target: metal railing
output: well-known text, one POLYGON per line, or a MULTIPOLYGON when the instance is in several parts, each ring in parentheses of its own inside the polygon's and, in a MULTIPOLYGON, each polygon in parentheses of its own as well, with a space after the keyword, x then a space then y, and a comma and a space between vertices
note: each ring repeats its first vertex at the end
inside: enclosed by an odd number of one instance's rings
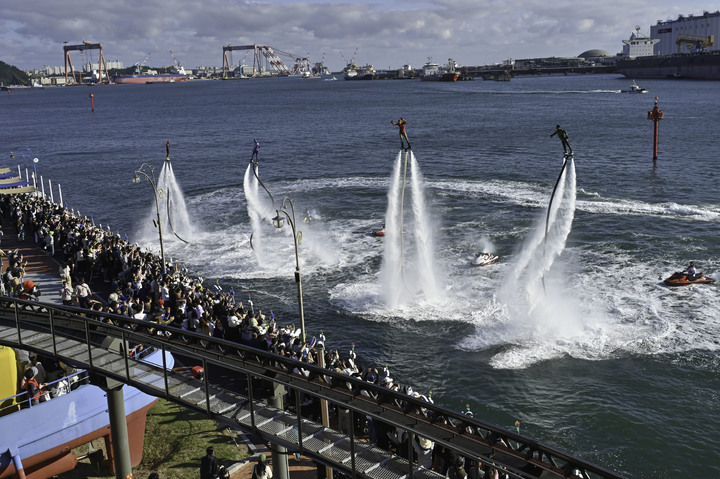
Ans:
POLYGON ((476 469, 478 477, 493 467, 510 478, 549 478, 582 477, 588 479, 619 479, 623 476, 559 451, 516 433, 414 397, 341 373, 236 343, 147 321, 81 309, 0 297, 0 344, 45 354, 88 371, 91 377, 99 376, 128 384, 148 394, 166 399, 256 434, 262 438, 355 477, 378 478, 439 478, 443 476, 408 459, 414 457, 413 446, 415 436, 426 438, 464 458, 466 469, 476 469), (396 432, 399 443, 389 451, 355 435, 355 417, 365 418, 396 432), (350 427, 334 429, 306 418, 300 396, 326 401, 350 427), (193 359, 206 371, 202 378, 166 367, 167 353, 193 359), (137 345, 162 351, 163 368, 136 358, 129 353, 137 345), (294 407, 272 407, 266 400, 284 386, 294 407), (209 377, 222 373, 244 378, 232 388, 222 387, 209 377))

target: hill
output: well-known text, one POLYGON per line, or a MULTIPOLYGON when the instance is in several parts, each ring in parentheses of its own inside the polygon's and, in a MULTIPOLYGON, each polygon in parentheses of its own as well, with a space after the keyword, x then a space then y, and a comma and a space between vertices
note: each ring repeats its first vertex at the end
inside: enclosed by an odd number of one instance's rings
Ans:
POLYGON ((0 84, 7 86, 10 85, 29 85, 30 81, 28 75, 16 67, 5 63, 0 60, 0 84))

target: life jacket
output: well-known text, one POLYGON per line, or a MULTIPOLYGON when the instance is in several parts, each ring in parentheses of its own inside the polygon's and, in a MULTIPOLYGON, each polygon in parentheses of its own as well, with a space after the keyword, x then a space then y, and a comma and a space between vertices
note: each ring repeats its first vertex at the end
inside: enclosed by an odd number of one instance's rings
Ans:
POLYGON ((25 381, 25 388, 26 392, 30 393, 30 389, 28 386, 29 384, 33 384, 35 388, 36 394, 31 398, 29 399, 34 400, 39 400, 39 399, 43 393, 36 379, 34 377, 25 381))

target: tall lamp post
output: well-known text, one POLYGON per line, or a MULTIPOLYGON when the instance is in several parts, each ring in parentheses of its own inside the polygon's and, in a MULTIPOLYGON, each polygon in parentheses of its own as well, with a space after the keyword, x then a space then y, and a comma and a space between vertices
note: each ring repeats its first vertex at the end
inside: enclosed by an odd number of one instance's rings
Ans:
POLYGON ((285 216, 292 229, 292 233, 294 242, 296 263, 295 278, 297 285, 298 292, 299 310, 301 322, 301 331, 303 343, 306 340, 303 303, 302 288, 299 259, 298 246, 301 242, 302 238, 302 232, 297 230, 295 216, 294 201, 288 197, 284 197, 280 209, 276 210, 277 215, 272 220, 274 226, 279 229, 283 227, 284 223, 284 219, 281 215, 281 213, 285 216), (290 204, 290 214, 287 209, 287 204, 290 204))
POLYGON ((141 178, 140 175, 144 176, 148 182, 152 187, 154 194, 156 208, 157 220, 152 221, 158 229, 160 245, 162 265, 162 270, 164 275, 166 267, 162 230, 162 226, 159 203, 159 197, 162 197, 163 193, 162 189, 158 190, 153 167, 146 163, 143 163, 138 170, 134 171, 133 183, 137 184, 141 182, 141 178))

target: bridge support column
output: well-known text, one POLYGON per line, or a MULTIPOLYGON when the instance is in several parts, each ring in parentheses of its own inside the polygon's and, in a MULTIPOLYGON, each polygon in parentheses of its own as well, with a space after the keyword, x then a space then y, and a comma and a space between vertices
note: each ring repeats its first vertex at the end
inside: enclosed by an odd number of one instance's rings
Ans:
POLYGON ((18 454, 13 455, 12 460, 16 471, 16 475, 18 479, 26 479, 26 477, 24 469, 20 455, 18 454))
MULTIPOLYGON (((273 475, 274 479, 289 479, 289 467, 288 463, 287 448, 271 443, 273 475)), ((286 391, 284 386, 273 382, 273 397, 269 399, 271 405, 279 409, 284 409, 283 402, 283 396, 286 391)))
POLYGON ((132 471, 128 432, 123 392, 122 385, 106 389, 107 397, 113 454, 113 460, 116 479, 123 479, 132 478, 132 471))

